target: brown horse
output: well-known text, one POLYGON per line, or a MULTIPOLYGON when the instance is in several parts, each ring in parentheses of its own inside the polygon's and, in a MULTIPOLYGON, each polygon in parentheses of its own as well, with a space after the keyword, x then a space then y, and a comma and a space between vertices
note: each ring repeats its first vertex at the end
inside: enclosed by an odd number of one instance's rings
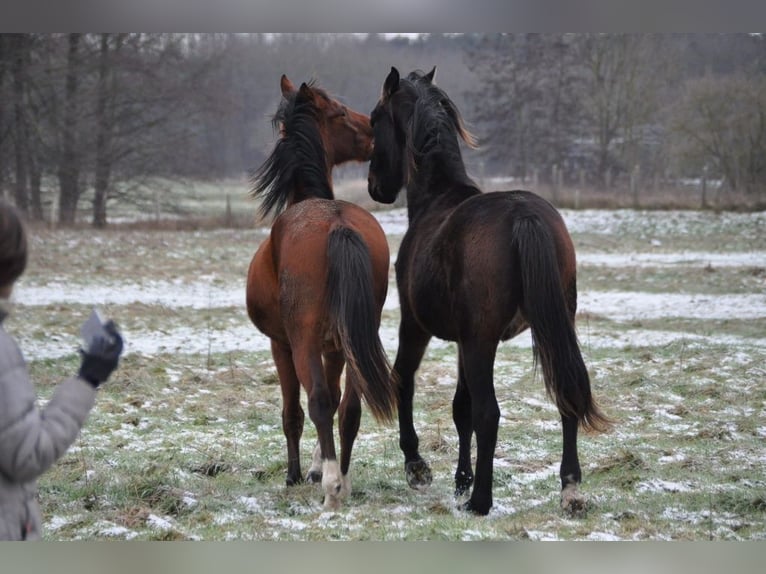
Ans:
POLYGON ((546 389, 558 407, 563 428, 563 453, 561 467, 562 507, 577 511, 584 501, 576 489, 582 478, 577 452, 577 426, 601 431, 610 423, 592 399, 589 377, 580 352, 574 327, 577 300, 575 250, 561 216, 549 202, 527 191, 482 193, 465 171, 458 139, 473 145, 473 137, 465 128, 457 108, 444 91, 432 83, 435 69, 426 75, 415 71, 402 80, 394 67, 384 82, 382 96, 371 116, 375 142, 367 187, 373 200, 391 204, 406 184, 409 226, 399 248, 396 270, 401 310, 399 345, 393 371, 399 378, 399 404, 400 446, 404 454, 408 483, 416 489, 431 483, 431 470, 420 455, 412 417, 414 377, 431 336, 458 342, 458 385, 453 400, 453 418, 459 438, 459 455, 455 479, 457 495, 473 490, 465 508, 478 514, 487 514, 492 506, 492 469, 500 414, 493 385, 493 365, 499 341, 508 339, 531 327, 535 360, 541 365, 546 389), (471 464, 471 440, 475 432, 477 447, 475 482, 471 464))
POLYGON ((278 213, 269 236, 256 252, 249 267, 246 298, 249 317, 258 329, 269 337, 283 396, 282 426, 287 440, 287 485, 302 481, 299 446, 305 415, 300 403, 300 386, 307 391, 309 415, 317 430, 318 442, 307 480, 322 482, 325 507, 334 508, 350 493, 349 465, 352 448, 359 428, 362 397, 377 420, 390 422, 395 414, 396 392, 390 377, 390 367, 378 335, 381 311, 387 292, 390 257, 386 238, 375 217, 352 203, 333 199, 331 172, 334 166, 350 160, 367 161, 371 155, 372 135, 368 117, 350 109, 310 82, 297 88, 283 75, 280 83, 283 97, 273 121, 281 135, 271 155, 253 176, 253 196, 263 196, 261 214, 278 213), (338 465, 333 434, 333 418, 339 406, 341 459, 338 465), (340 374, 347 363, 345 390, 341 401, 340 374))

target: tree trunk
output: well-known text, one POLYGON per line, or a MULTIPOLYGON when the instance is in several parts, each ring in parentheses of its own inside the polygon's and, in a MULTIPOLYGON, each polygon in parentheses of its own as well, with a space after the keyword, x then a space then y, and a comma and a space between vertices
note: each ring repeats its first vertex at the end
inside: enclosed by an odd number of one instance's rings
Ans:
MULTIPOLYGON (((5 110, 3 102, 0 101, 0 199, 5 199, 5 150, 5 136, 2 130, 5 123, 5 110)), ((3 93, 3 88, 6 70, 6 60, 8 51, 6 47, 6 35, 0 33, 0 93, 3 93)))
POLYGON ((111 136, 112 124, 107 107, 109 96, 109 78, 110 74, 109 63, 109 34, 105 33, 101 35, 99 65, 98 86, 96 108, 97 133, 96 150, 95 183, 95 192, 92 225, 98 228, 106 227, 106 202, 111 170, 111 136))
POLYGON ((42 185, 42 167, 35 154, 30 147, 28 157, 29 192, 30 194, 30 215, 36 221, 42 221, 44 218, 42 203, 41 189, 42 185))
POLYGON ((25 34, 15 34, 13 38, 13 59, 12 66, 13 88, 14 124, 13 130, 14 138, 15 179, 14 196, 16 206, 23 212, 28 212, 29 200, 27 186, 27 163, 26 159, 28 146, 25 121, 24 84, 27 38, 25 34))
POLYGON ((58 173, 60 189, 59 204, 59 223, 70 225, 74 223, 79 195, 80 155, 77 148, 78 103, 79 73, 79 46, 82 34, 72 32, 68 37, 68 56, 66 76, 65 97, 62 142, 62 147, 58 173))

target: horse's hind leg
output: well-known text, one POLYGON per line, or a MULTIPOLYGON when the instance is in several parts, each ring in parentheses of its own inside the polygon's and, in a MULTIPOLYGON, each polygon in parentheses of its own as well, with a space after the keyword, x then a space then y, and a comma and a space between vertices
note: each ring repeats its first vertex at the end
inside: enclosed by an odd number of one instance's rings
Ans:
POLYGON ((500 414, 493 386, 493 367, 497 344, 483 343, 477 341, 475 337, 471 337, 467 340, 459 343, 466 383, 471 396, 471 413, 473 429, 476 434, 477 450, 475 481, 471 497, 464 508, 477 514, 486 515, 492 506, 492 495, 493 465, 500 414))
POLYGON ((308 399, 309 415, 316 428, 322 455, 322 486, 325 493, 325 506, 335 508, 337 504, 337 495, 341 492, 342 486, 339 466, 337 460, 333 434, 333 419, 336 408, 333 401, 332 394, 326 383, 319 344, 300 342, 293 345, 293 357, 297 375, 303 385, 307 390, 309 395, 308 399))
POLYGON ((474 478, 471 466, 471 444, 473 432, 472 426, 471 397, 467 387, 461 356, 458 367, 458 379, 456 391, 453 400, 453 420, 459 437, 459 449, 458 462, 455 475, 455 495, 460 496, 469 491, 473 483, 474 478))
MULTIPOLYGON (((578 486, 581 481, 581 469, 578 456, 577 443, 578 428, 579 424, 576 417, 562 415, 563 450, 560 474, 562 488, 561 493, 561 506, 563 510, 571 514, 581 513, 585 508, 585 498, 578 492, 578 486)), ((577 296, 576 281, 574 278, 566 289, 566 296, 567 306, 571 321, 574 325, 577 306, 577 296)))
POLYGON ((341 453, 340 467, 343 481, 343 496, 349 496, 351 489, 350 474, 349 474, 352 449, 360 427, 361 411, 361 400, 355 389, 359 386, 349 379, 354 377, 354 374, 347 372, 347 378, 345 390, 340 407, 339 414, 339 422, 341 453))
POLYGON ((304 412, 300 404, 300 384, 293 365, 292 354, 289 347, 272 340, 271 344, 273 357, 276 365, 281 387, 283 402, 282 419, 283 431, 287 440, 288 462, 286 484, 291 486, 302 481, 300 462, 299 442, 303 431, 304 419, 304 412))
MULTIPOLYGON (((329 387, 334 407, 333 413, 337 411, 337 408, 340 401, 340 377, 346 362, 341 351, 325 353, 324 360, 325 379, 329 387)), ((321 482, 322 478, 322 457, 320 445, 318 441, 312 456, 312 464, 307 474, 307 481, 313 483, 321 482)))
POLYGON ((560 475, 562 488, 561 495, 561 505, 562 509, 572 514, 577 514, 585 510, 585 500, 578 490, 578 486, 581 481, 581 470, 578 457, 577 445, 578 422, 576 417, 568 416, 562 416, 563 446, 563 451, 560 475))

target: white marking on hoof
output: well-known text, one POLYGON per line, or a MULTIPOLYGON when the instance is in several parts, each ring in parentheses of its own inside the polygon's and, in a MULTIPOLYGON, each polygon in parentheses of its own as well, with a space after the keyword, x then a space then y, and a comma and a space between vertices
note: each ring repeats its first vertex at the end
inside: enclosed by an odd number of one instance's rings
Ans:
POLYGON ((336 460, 325 460, 322 464, 322 486, 325 493, 324 504, 325 509, 336 510, 340 507, 341 501, 349 495, 351 491, 350 476, 341 474, 340 467, 336 460))

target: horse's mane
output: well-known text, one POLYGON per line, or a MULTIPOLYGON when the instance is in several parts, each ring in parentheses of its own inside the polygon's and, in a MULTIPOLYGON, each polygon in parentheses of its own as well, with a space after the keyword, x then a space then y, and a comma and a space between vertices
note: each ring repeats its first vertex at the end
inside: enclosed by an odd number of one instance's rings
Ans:
POLYGON ((468 130, 456 105, 440 87, 424 79, 424 74, 419 71, 409 73, 406 79, 412 86, 415 94, 414 109, 410 125, 411 135, 410 142, 413 161, 432 153, 442 153, 447 161, 463 163, 457 138, 461 139, 470 147, 477 148, 477 141, 474 135, 468 130))
MULTIPOLYGON (((290 199, 297 200, 307 197, 334 198, 328 177, 325 152, 318 127, 318 111, 312 102, 300 96, 300 91, 296 91, 283 98, 272 120, 272 127, 282 135, 271 153, 257 171, 251 173, 251 197, 263 196, 263 200, 259 211, 263 217, 274 211, 279 215, 290 199), (301 186, 301 198, 293 196, 301 186)), ((315 85, 313 81, 307 85, 311 88, 315 85)))

